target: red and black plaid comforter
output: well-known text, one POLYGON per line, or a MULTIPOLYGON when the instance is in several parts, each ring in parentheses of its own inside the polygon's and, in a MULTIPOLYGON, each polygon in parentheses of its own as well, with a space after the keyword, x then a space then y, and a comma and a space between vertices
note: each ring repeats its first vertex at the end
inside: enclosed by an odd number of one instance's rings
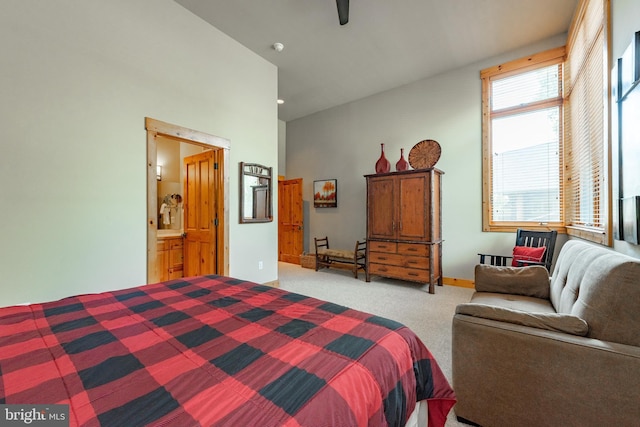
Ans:
POLYGON ((71 425, 133 426, 138 425, 194 426, 199 425, 236 426, 402 426, 418 400, 428 399, 430 425, 444 425, 446 415, 455 402, 454 394, 429 351, 410 330, 396 322, 312 298, 222 276, 207 276, 172 281, 119 291, 65 298, 61 301, 0 309, 0 403, 69 404, 71 425))

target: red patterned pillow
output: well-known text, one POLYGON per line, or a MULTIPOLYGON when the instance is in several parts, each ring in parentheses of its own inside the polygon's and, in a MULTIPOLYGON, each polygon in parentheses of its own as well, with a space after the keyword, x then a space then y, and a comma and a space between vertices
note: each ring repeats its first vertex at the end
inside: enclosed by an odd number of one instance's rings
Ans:
MULTIPOLYGON (((528 261, 541 262, 542 259, 546 250, 546 247, 537 247, 515 246, 513 250, 513 255, 512 266, 517 267, 523 265, 518 263, 518 261, 528 261)), ((526 263, 523 264, 526 265, 526 263)))

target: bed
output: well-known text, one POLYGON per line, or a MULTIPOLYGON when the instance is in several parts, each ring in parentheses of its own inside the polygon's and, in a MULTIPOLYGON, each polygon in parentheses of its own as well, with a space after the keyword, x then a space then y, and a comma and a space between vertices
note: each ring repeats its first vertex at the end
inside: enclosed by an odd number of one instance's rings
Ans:
POLYGON ((75 296, 48 303, 0 308, 0 404, 69 404, 69 425, 93 426, 152 425, 183 426, 403 426, 410 417, 415 423, 417 402, 426 410, 429 426, 443 426, 456 397, 433 356, 413 332, 397 322, 310 297, 228 277, 212 275, 180 279, 111 292, 75 296))

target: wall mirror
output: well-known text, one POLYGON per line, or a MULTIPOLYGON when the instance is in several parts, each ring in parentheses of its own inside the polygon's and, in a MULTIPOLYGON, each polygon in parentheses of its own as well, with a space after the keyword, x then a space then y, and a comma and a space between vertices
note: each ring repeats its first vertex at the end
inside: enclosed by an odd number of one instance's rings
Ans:
POLYGON ((257 164, 240 162, 240 223, 246 223, 269 222, 273 221, 272 210, 272 168, 257 164))

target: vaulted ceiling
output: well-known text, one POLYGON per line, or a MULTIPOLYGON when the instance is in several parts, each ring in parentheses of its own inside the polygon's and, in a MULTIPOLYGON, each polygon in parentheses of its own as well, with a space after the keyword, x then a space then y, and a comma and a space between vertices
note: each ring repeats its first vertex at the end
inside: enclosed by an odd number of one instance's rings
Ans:
POLYGON ((340 26, 335 0, 174 0, 189 10, 278 67, 278 97, 286 102, 279 107, 279 119, 288 121, 451 70, 537 42, 568 31, 578 0, 350 0, 349 23, 340 26), (273 47, 274 43, 283 43, 284 49, 278 53, 273 47))

